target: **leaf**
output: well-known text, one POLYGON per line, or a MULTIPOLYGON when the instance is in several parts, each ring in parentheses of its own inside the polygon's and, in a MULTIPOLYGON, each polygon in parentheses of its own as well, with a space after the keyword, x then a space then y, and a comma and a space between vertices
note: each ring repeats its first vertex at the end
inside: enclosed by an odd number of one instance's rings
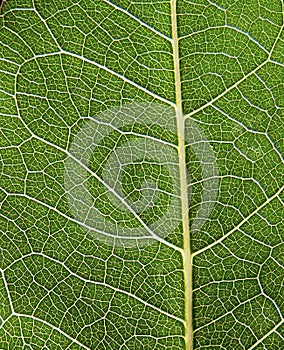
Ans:
POLYGON ((144 1, 112 0, 72 1, 9 1, 5 2, 1 13, 0 50, 0 156, 1 162, 0 185, 0 349, 57 349, 174 350, 211 349, 281 350, 284 343, 283 202, 284 0, 266 1, 246 0, 144 1))

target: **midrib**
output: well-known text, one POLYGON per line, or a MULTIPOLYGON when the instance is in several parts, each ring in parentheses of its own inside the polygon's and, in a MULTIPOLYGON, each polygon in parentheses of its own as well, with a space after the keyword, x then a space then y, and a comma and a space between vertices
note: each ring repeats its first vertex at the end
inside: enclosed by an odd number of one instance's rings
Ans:
POLYGON ((193 350, 193 339, 192 316, 192 265, 191 260, 189 226, 188 207, 187 177, 185 147, 185 135, 184 120, 182 108, 181 80, 180 75, 179 55, 177 21, 176 5, 177 1, 175 0, 171 0, 172 33, 173 57, 174 62, 175 82, 176 104, 177 130, 179 143, 178 144, 180 179, 181 190, 183 233, 184 237, 183 252, 184 281, 185 291, 185 350, 193 350))

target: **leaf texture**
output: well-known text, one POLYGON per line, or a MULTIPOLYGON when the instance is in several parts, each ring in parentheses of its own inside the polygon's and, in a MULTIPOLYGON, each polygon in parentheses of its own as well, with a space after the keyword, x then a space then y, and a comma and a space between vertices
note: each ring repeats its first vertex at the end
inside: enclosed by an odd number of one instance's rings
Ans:
POLYGON ((0 272, 0 349, 101 350, 280 350, 284 348, 283 172, 284 50, 284 0, 215 0, 170 0, 155 1, 102 0, 18 1, 5 1, 0 19, 0 272))

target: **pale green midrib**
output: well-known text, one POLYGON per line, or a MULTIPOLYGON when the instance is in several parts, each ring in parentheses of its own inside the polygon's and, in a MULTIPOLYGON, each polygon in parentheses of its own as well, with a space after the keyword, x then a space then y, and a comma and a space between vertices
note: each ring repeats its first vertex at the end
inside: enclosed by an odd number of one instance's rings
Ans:
POLYGON ((181 83, 179 59, 178 34, 176 6, 176 0, 171 0, 172 38, 175 81, 176 105, 177 130, 178 140, 178 150, 180 177, 181 199, 183 230, 183 253, 182 251, 184 274, 185 302, 185 350, 193 350, 193 339, 192 316, 192 265, 190 247, 190 236, 188 210, 187 173, 186 167, 185 144, 185 134, 184 120, 182 108, 182 102, 181 83))

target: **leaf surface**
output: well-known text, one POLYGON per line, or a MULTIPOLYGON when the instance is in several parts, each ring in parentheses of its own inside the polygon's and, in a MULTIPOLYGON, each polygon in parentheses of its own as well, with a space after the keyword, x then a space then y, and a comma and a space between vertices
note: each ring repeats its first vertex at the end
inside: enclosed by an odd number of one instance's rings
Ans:
POLYGON ((282 350, 284 342, 283 202, 284 0, 257 0, 131 1, 126 0, 56 1, 8 0, 2 8, 0 38, 0 290, 0 349, 23 349, 206 350, 282 350))

